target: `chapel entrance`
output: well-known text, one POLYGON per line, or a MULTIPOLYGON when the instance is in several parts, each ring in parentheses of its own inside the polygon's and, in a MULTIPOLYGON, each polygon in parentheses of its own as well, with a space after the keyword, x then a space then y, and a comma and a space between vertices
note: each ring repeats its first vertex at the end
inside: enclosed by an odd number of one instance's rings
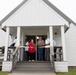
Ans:
MULTIPOLYGON (((44 35, 26 35, 25 38, 25 44, 27 40, 28 41, 32 39, 34 40, 35 48, 36 52, 35 50, 35 54, 34 57, 35 61, 38 61, 38 43, 39 37, 43 37, 42 38, 44 41, 45 43, 45 40, 44 35)), ((26 53, 26 50, 24 48, 23 57, 23 61, 29 61, 29 53, 26 53)), ((43 61, 45 61, 45 48, 43 48, 43 61)))

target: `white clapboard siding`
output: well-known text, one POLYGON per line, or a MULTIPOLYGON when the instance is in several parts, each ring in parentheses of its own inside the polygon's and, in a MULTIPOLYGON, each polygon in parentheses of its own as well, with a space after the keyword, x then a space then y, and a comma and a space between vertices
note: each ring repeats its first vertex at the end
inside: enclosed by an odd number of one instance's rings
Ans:
POLYGON ((66 39, 66 49, 67 53, 68 65, 71 66, 76 66, 76 26, 72 24, 71 23, 70 28, 65 35, 66 39))
MULTIPOLYGON (((1 29, 0 30, 0 47, 5 46, 6 42, 6 32, 1 29)), ((12 41, 11 36, 9 36, 9 45, 10 45, 12 41)))
POLYGON ((68 24, 66 20, 65 20, 57 13, 52 9, 45 3, 41 0, 29 0, 18 10, 7 20, 3 23, 3 27, 4 25, 11 26, 41 26, 56 25, 62 25, 66 24, 67 25, 68 24))

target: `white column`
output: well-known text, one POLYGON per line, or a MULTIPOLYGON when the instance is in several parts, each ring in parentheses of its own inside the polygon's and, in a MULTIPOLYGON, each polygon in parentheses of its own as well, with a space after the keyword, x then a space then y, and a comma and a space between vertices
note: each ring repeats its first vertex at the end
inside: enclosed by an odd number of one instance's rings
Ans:
MULTIPOLYGON (((20 34, 21 28, 19 27, 17 27, 17 40, 16 47, 19 47, 20 45, 20 34)), ((20 58, 20 48, 18 51, 18 62, 20 58)))
POLYGON ((4 57, 4 61, 7 61, 7 55, 9 42, 9 31, 10 33, 9 27, 6 27, 6 39, 5 50, 4 57))
POLYGON ((65 37, 64 30, 64 26, 61 26, 61 32, 62 44, 63 56, 63 61, 66 61, 66 52, 65 41, 65 37))
POLYGON ((53 44, 53 27, 51 26, 49 27, 50 39, 50 52, 53 56, 54 55, 53 44))
POLYGON ((16 45, 17 47, 20 46, 20 31, 21 31, 20 27, 17 27, 17 41, 16 45))
MULTIPOLYGON (((22 44, 20 45, 24 46, 24 33, 22 32, 21 40, 22 44)), ((21 62, 23 59, 23 47, 21 50, 21 62)))

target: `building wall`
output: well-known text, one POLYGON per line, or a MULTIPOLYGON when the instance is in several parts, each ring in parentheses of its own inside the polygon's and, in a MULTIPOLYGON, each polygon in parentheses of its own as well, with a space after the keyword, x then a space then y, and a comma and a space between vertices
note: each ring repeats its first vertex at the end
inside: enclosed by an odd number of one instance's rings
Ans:
MULTIPOLYGON (((6 32, 1 29, 0 30, 0 47, 5 46, 6 42, 6 32)), ((9 36, 9 47, 12 41, 11 36, 9 36)))
POLYGON ((61 27, 55 28, 57 27, 54 27, 53 32, 53 38, 56 42, 57 46, 62 46, 61 37, 61 27), (56 33, 57 33, 57 34, 56 35, 56 33))
POLYGON ((59 25, 64 25, 64 24, 68 25, 67 21, 64 19, 57 13, 52 9, 45 3, 41 0, 29 0, 17 11, 8 19, 3 23, 3 27, 4 25, 11 26, 43 26, 56 25, 54 26, 59 25))
POLYGON ((72 24, 71 23, 70 28, 66 33, 65 35, 66 45, 67 57, 68 62, 68 66, 76 66, 76 26, 72 24))

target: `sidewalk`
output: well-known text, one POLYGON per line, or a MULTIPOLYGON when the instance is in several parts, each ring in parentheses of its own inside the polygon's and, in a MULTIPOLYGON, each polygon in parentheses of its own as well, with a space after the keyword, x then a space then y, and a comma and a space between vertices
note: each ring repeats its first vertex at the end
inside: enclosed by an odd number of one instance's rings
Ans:
POLYGON ((43 72, 45 73, 41 72, 15 72, 8 74, 11 75, 57 75, 53 72, 43 72))

